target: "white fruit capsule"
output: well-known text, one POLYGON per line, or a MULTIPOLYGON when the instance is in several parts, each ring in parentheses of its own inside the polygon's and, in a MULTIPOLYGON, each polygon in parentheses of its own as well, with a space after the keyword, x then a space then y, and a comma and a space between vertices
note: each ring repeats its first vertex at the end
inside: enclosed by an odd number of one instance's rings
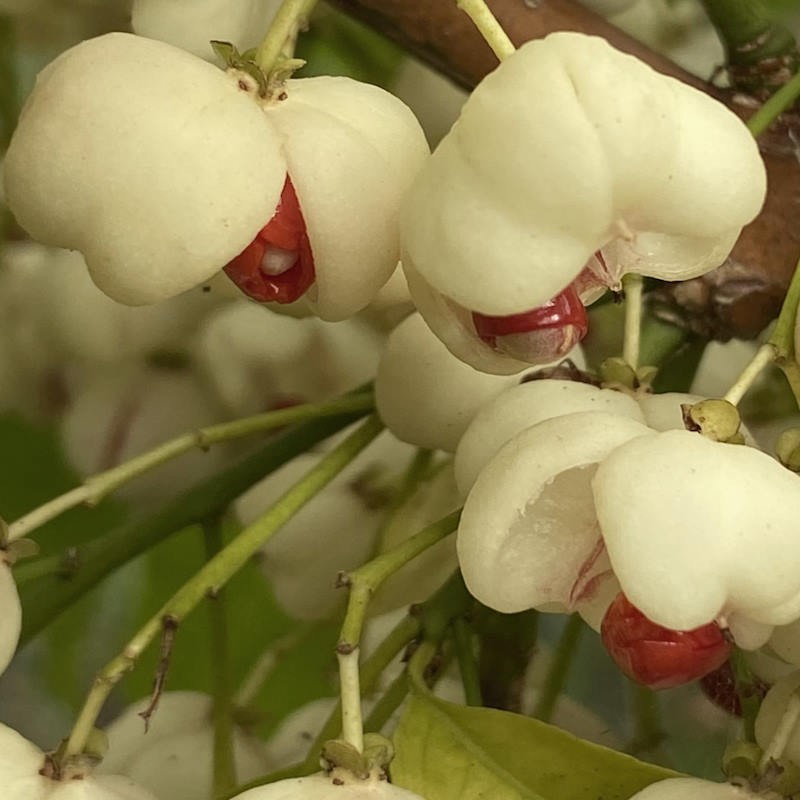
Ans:
MULTIPOLYGON (((222 413, 214 400, 191 372, 183 369, 157 369, 149 367, 130 367, 123 369, 97 371, 81 388, 61 421, 61 438, 70 461, 82 476, 87 476, 111 468, 176 436, 220 421, 222 413)), ((170 496, 218 470, 228 457, 225 448, 214 446, 207 451, 193 450, 139 477, 121 490, 126 497, 151 500, 170 496)))
POLYGON ((390 784, 385 780, 375 776, 365 781, 356 779, 341 770, 336 770, 332 775, 318 774, 303 778, 289 779, 249 790, 236 796, 233 800, 425 800, 419 795, 390 784))
POLYGON ((697 778, 671 778, 651 785, 632 796, 629 800, 758 800, 762 795, 751 792, 741 787, 723 783, 716 783, 697 778))
POLYGON ((21 628, 21 607, 17 588, 10 568, 3 557, 2 551, 0 551, 0 675, 4 672, 16 652, 21 628))
POLYGON ((551 301, 574 282, 590 261, 594 265, 592 283, 616 287, 627 271, 674 281, 700 275, 721 264, 744 226, 758 213, 765 195, 765 170, 754 141, 741 120, 720 103, 612 48, 605 40, 562 31, 523 45, 482 81, 466 103, 459 120, 434 153, 406 200, 403 227, 403 261, 412 294, 426 320, 453 352, 483 370, 500 371, 501 363, 478 364, 467 343, 500 357, 480 340, 468 318, 476 312, 496 318, 521 314, 551 301))
MULTIPOLYGON (((787 707, 790 698, 800 687, 800 672, 795 671, 777 681, 770 689, 761 704, 755 723, 755 734, 757 743, 763 748, 767 747, 779 726, 787 707)), ((796 725, 786 744, 783 755, 796 764, 800 762, 800 731, 796 725)))
POLYGON ((650 429, 633 419, 601 412, 582 412, 549 419, 523 431, 506 443, 483 468, 466 501, 457 536, 458 557, 468 589, 482 603, 507 614, 531 608, 561 611, 573 607, 598 573, 602 560, 602 542, 592 499, 591 480, 600 461, 626 441, 650 434, 650 429))
POLYGON ((28 312, 40 316, 55 356, 75 361, 118 363, 124 360, 144 357, 162 351, 176 352, 185 349, 189 337, 203 316, 217 304, 217 298, 207 295, 198 289, 185 293, 153 306, 133 308, 113 301, 97 288, 88 275, 85 261, 79 253, 30 243, 22 246, 27 251, 22 255, 19 244, 7 257, 12 258, 17 254, 28 261, 38 287, 34 305, 28 312))
POLYGON ((265 746, 270 761, 279 767, 284 767, 301 762, 308 756, 310 747, 336 704, 337 698, 325 697, 313 701, 294 711, 282 721, 265 746))
MULTIPOLYGON (((277 600, 290 615, 300 619, 320 619, 330 614, 338 604, 345 601, 346 593, 335 586, 339 572, 352 570, 367 560, 374 547, 377 528, 382 516, 382 509, 373 507, 359 494, 358 479, 368 468, 368 463, 359 460, 340 475, 271 538, 261 551, 261 566, 270 583, 277 600)), ((293 484, 318 462, 318 457, 306 454, 296 458, 245 493, 235 504, 235 511, 242 524, 251 524, 293 484)))
MULTIPOLYGON (((384 582, 371 600, 369 614, 378 614, 425 601, 451 576, 458 566, 455 550, 455 536, 450 535, 425 551, 395 573, 384 582)), ((386 552, 423 530, 428 525, 456 510, 461 504, 454 477, 452 463, 440 468, 435 476, 422 483, 402 507, 393 515, 389 524, 384 530, 379 547, 379 552, 386 552)))
POLYGON ((517 377, 490 375, 477 371, 452 355, 427 326, 420 314, 413 314, 397 326, 390 336, 379 365, 375 383, 376 405, 383 422, 400 440, 422 447, 454 452, 462 435, 479 408, 507 387, 519 381, 517 377))
POLYGON ((0 724, 0 786, 3 792, 3 800, 157 800, 153 794, 127 777, 118 775, 88 774, 62 781, 55 780, 39 773, 45 766, 45 756, 36 746, 5 725, 0 724))
POLYGON ((270 22, 280 4, 279 0, 199 0, 134 0, 131 12, 131 25, 136 34, 166 42, 208 60, 212 60, 214 55, 209 40, 218 40, 232 43, 242 52, 257 46, 266 33, 270 22))
POLYGON ((775 655, 784 662, 796 667, 800 667, 800 619, 786 625, 775 627, 769 641, 769 646, 775 655))
POLYGON ((319 77, 288 82, 279 100, 261 101, 254 81, 242 73, 224 72, 185 52, 164 43, 116 32, 87 41, 65 52, 42 72, 22 114, 5 161, 5 183, 9 205, 22 225, 38 240, 83 252, 95 283, 114 299, 133 305, 157 302, 206 281, 249 247, 278 210, 285 185, 293 186, 313 257, 313 281, 304 293, 315 312, 325 319, 342 320, 367 305, 393 271, 400 255, 396 220, 400 200, 428 152, 422 132, 410 111, 397 99, 376 87, 343 78, 319 77))
MULTIPOLYGON (((213 749, 212 698, 199 692, 178 691, 164 693, 147 732, 140 714, 148 705, 149 699, 132 705, 106 728, 109 744, 108 752, 96 774, 117 773, 128 776, 159 797, 174 800, 211 800, 212 792, 213 749)), ((234 732, 233 748, 238 781, 244 782, 265 774, 278 766, 269 757, 263 744, 237 727, 234 732)))
POLYGON ((800 546, 796 534, 796 521, 800 512, 800 479, 765 454, 750 447, 718 443, 686 431, 667 431, 624 443, 602 461, 592 482, 595 507, 613 569, 631 603, 655 623, 676 630, 690 630, 710 622, 722 614, 736 612, 754 621, 770 625, 789 623, 800 615, 800 546))
POLYGON ((242 416, 299 403, 313 402, 331 398, 365 383, 375 374, 381 343, 380 337, 359 320, 326 323, 314 318, 295 319, 246 301, 237 301, 216 311, 206 319, 196 339, 194 351, 198 365, 228 411, 238 416, 242 416))
POLYGON ((602 412, 622 416, 643 423, 644 418, 635 400, 623 393, 573 381, 549 379, 540 379, 512 386, 484 405, 477 413, 459 442, 455 460, 455 476, 461 495, 466 496, 485 465, 504 444, 520 432, 544 420, 577 412, 602 412))

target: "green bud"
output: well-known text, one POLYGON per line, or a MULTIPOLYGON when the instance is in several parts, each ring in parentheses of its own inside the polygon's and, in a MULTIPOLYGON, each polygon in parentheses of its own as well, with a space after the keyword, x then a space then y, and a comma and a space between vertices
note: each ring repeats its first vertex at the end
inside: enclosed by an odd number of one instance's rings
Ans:
POLYGON ((344 770, 357 778, 366 779, 370 771, 366 757, 356 749, 353 745, 346 741, 337 739, 328 741, 323 745, 321 758, 326 771, 330 772, 338 768, 344 770))
POLYGON ((377 769, 384 772, 394 757, 394 750, 392 742, 388 739, 380 734, 376 733, 367 733, 364 737, 364 757, 370 770, 377 769))
POLYGON ((751 780, 758 772, 759 763, 763 753, 762 749, 756 743, 741 741, 736 741, 726 747, 722 760, 722 770, 729 779, 740 778, 751 780))
POLYGON ((624 387, 633 390, 638 388, 638 379, 635 371, 625 360, 619 357, 613 357, 604 360, 600 366, 599 373, 604 385, 615 387, 624 387))
POLYGON ((744 440, 739 431, 741 420, 738 410, 733 404, 725 400, 717 399, 707 399, 692 405, 682 405, 686 430, 697 431, 713 441, 742 444, 744 440))

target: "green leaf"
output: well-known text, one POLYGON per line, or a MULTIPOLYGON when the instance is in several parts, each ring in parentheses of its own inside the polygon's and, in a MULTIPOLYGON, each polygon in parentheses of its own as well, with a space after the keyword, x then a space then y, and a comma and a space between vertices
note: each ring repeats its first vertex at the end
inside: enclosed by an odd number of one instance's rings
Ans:
POLYGON ((432 800, 586 800, 591 797, 606 800, 625 800, 652 782, 676 776, 675 772, 639 761, 627 755, 586 742, 557 728, 528 717, 492 709, 463 707, 426 696, 415 696, 411 701, 394 736, 396 756, 391 769, 393 782, 432 800))

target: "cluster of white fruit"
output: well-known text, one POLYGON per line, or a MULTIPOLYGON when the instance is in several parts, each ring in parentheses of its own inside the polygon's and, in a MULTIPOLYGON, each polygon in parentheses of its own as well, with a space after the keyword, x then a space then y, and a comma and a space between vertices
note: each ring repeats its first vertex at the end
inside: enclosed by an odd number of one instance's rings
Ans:
MULTIPOLYGON (((135 0, 133 26, 153 39, 118 32, 84 42, 64 53, 41 73, 9 148, 4 169, 7 199, 19 223, 40 242, 81 252, 94 283, 113 300, 134 305, 161 303, 147 317, 122 311, 86 285, 80 255, 47 256, 46 266, 9 266, 0 302, 26 320, 18 341, 0 342, 0 371, 28 376, 36 390, 66 352, 80 366, 129 359, 126 375, 60 376, 75 391, 63 427, 68 447, 85 473, 111 466, 180 427, 335 395, 373 375, 381 336, 349 319, 375 301, 401 261, 417 309, 390 335, 375 382, 378 409, 389 430, 371 466, 358 461, 272 539, 263 554, 264 569, 280 602, 299 619, 328 617, 336 604, 335 577, 465 503, 457 539, 458 561, 469 589, 480 602, 499 611, 578 611, 598 630, 625 670, 654 687, 701 676, 728 658, 725 628, 742 648, 755 649, 800 617, 800 548, 793 528, 800 513, 800 479, 757 448, 710 439, 685 429, 683 408, 704 398, 608 390, 576 380, 584 366, 577 344, 588 328, 585 307, 629 274, 681 281, 718 267, 765 199, 765 174, 756 146, 743 124, 722 105, 590 37, 563 32, 523 46, 480 84, 431 158, 420 126, 405 104, 381 89, 344 78, 276 79, 234 59, 224 72, 206 61, 205 25, 184 27, 186 3, 135 0), (398 441, 455 455, 439 463, 386 528, 374 488, 402 471, 412 452, 398 441), (251 299, 315 316, 299 320, 198 290, 208 284, 234 284, 251 299), (533 365, 548 365, 569 353, 574 363, 562 376, 513 377, 533 365), (166 351, 187 357, 192 369, 153 373, 152 356, 166 351), (679 657, 654 658, 666 629, 684 649, 679 657), (33 323, 26 321, 31 297, 50 297, 33 323), (162 402, 182 410, 161 426, 162 402), (195 396, 214 398, 189 414, 195 396)), ((15 799, 68 796, 76 776, 87 798, 199 797, 208 791, 212 738, 207 697, 173 695, 145 749, 119 743, 136 719, 134 709, 110 730, 111 750, 103 768, 65 775, 8 728, 0 759, 0 782, 15 799), (167 759, 176 767, 170 774, 153 766, 167 759)), ((336 770, 246 791, 240 798, 417 798, 375 770, 366 781, 336 770)), ((406 605, 429 596, 456 566, 453 542, 444 542, 383 589, 382 609, 406 605)), ((273 3, 205 3, 217 37, 243 41, 273 13, 273 3)), ((308 456, 296 459, 238 501, 235 512, 247 524, 310 467, 308 456)), ((19 632, 19 603, 7 563, 0 563, 0 668, 11 658, 19 632)), ((242 779, 270 769, 267 752, 237 732, 235 747, 242 779)), ((694 790, 685 784, 659 784, 636 798, 685 797, 694 790)), ((748 797, 747 791, 728 786, 696 790, 712 798, 748 797)), ((17 394, 0 397, 5 407, 24 406, 31 392, 7 380, 17 394)), ((204 471, 216 464, 198 455, 204 471)))

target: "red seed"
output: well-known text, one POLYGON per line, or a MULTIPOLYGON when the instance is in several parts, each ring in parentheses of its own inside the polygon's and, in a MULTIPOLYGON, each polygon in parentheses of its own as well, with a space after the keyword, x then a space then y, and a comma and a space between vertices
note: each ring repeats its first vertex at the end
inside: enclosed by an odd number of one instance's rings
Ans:
POLYGON ((609 606, 601 626, 601 637, 604 645, 623 673, 633 680, 652 689, 670 688, 699 679, 721 666, 730 656, 732 646, 715 621, 690 631, 676 631, 660 626, 647 618, 621 592, 609 606))
POLYGON ((223 269, 244 294, 259 302, 291 303, 300 298, 315 281, 315 271, 313 257, 301 209, 291 180, 287 174, 279 203, 273 216, 252 242, 223 269), (297 260, 289 269, 278 275, 268 275, 261 268, 262 260, 268 246, 297 253, 297 260))

